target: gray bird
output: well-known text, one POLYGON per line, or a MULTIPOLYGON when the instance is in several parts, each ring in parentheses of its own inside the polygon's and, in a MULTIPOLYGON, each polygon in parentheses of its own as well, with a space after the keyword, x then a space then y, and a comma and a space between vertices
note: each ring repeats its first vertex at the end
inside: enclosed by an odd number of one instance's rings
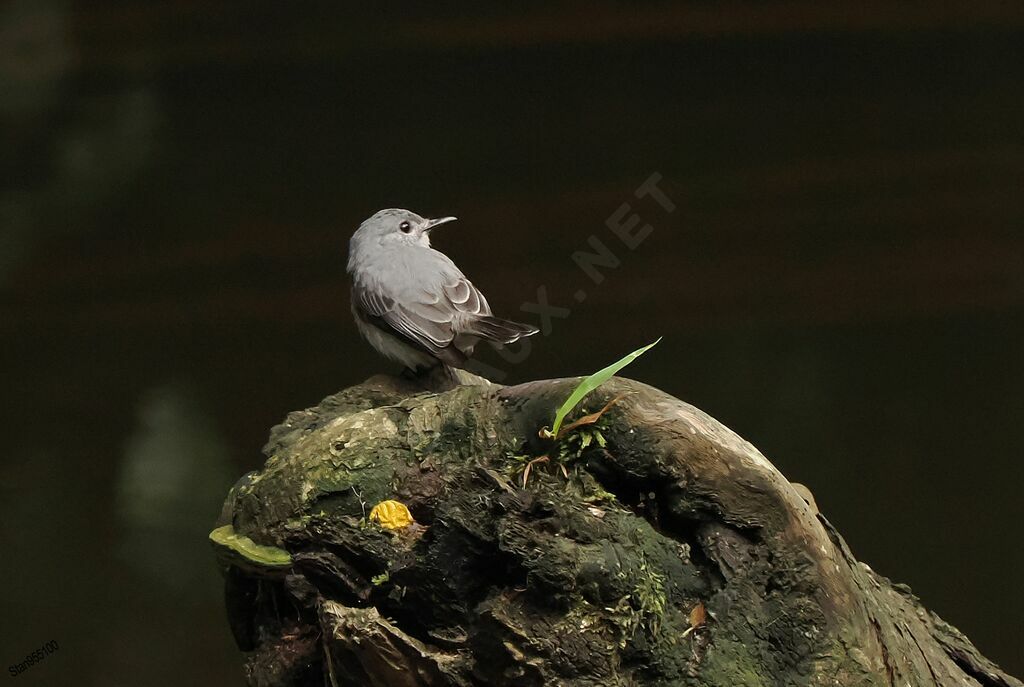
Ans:
POLYGON ((463 369, 480 339, 507 344, 540 331, 532 326, 494 317, 484 296, 447 256, 430 247, 430 231, 457 218, 426 219, 405 209, 384 209, 364 221, 350 239, 347 270, 352 280, 351 307, 360 333, 379 353, 415 372, 422 372, 440 365, 463 369))

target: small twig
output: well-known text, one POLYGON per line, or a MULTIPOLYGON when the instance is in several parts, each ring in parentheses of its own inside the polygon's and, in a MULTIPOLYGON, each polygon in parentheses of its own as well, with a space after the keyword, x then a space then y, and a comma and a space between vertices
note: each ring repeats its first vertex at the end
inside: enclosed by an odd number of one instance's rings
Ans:
POLYGON ((321 639, 326 659, 329 680, 332 687, 338 687, 338 684, 334 669, 333 659, 332 659, 329 645, 326 636, 321 635, 321 639))
POLYGON ((562 438, 568 433, 582 426, 590 425, 595 423, 615 404, 623 398, 636 392, 627 392, 618 395, 609 400, 605 406, 598 412, 586 415, 567 425, 561 427, 557 435, 553 436, 555 440, 562 438))
POLYGON ((365 520, 366 518, 366 503, 361 496, 354 486, 352 486, 351 489, 359 502, 361 507, 362 515, 362 519, 365 520))

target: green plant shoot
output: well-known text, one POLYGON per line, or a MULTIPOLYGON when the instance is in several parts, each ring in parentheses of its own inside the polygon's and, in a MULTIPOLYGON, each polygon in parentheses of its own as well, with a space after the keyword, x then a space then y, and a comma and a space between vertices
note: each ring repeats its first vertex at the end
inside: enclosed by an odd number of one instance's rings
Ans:
POLYGON ((631 353, 614 363, 583 379, 568 398, 557 411, 551 433, 552 437, 557 437, 565 417, 580 403, 585 396, 598 387, 659 342, 661 338, 660 336, 657 340, 631 353))

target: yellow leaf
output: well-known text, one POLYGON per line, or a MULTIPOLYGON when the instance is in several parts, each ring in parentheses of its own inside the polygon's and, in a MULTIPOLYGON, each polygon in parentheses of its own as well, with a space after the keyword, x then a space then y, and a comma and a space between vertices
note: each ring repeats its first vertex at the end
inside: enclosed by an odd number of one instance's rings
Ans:
POLYGON ((387 500, 377 504, 371 509, 369 517, 370 521, 376 521, 384 528, 390 530, 395 530, 404 528, 414 523, 414 520, 407 506, 399 501, 391 500, 387 500))

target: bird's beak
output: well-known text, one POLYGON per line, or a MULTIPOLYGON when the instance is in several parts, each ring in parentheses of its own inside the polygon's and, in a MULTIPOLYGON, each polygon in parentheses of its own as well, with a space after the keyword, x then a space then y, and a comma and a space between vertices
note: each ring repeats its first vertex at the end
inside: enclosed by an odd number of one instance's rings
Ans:
POLYGON ((441 217, 443 218, 431 219, 427 220, 425 226, 425 230, 429 231, 436 227, 449 222, 455 221, 457 218, 453 216, 441 217))

